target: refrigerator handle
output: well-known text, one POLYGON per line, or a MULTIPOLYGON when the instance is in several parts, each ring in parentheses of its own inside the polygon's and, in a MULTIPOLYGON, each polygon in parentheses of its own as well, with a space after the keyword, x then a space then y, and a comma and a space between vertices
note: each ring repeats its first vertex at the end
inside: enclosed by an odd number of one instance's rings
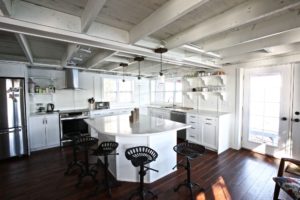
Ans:
POLYGON ((0 131, 0 135, 2 135, 3 133, 3 135, 11 133, 18 131, 22 131, 23 130, 19 128, 17 129, 5 131, 0 131))

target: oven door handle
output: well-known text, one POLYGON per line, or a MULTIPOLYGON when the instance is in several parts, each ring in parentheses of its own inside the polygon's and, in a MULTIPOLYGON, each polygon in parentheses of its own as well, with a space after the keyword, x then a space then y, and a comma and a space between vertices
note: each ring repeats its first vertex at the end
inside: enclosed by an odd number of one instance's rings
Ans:
POLYGON ((61 121, 69 120, 80 119, 86 119, 90 117, 86 116, 81 116, 79 117, 73 117, 61 118, 61 121))

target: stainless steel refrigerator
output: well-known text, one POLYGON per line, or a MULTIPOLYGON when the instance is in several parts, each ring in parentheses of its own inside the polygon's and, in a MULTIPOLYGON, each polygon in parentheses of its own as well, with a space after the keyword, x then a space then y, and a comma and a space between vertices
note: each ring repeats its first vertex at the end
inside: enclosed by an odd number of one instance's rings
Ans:
POLYGON ((25 155, 23 154, 28 154, 28 142, 26 130, 26 115, 25 104, 26 106, 25 97, 25 88, 24 79, 16 78, 0 78, 0 160, 11 157, 25 155))

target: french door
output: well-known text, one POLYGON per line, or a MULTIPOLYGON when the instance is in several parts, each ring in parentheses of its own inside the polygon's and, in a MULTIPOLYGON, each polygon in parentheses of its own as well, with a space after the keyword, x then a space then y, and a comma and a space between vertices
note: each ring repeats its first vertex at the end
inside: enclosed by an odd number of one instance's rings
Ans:
POLYGON ((291 151, 290 128, 291 122, 290 118, 292 82, 292 69, 291 65, 283 65, 281 66, 251 69, 245 69, 244 86, 243 122, 243 128, 242 147, 258 152, 271 155, 277 157, 289 156, 291 151))
POLYGON ((293 158, 300 160, 300 112, 300 63, 296 64, 294 64, 293 69, 294 80, 292 81, 294 82, 292 90, 293 90, 293 100, 291 112, 291 144, 292 148, 291 149, 292 153, 291 154, 293 158))

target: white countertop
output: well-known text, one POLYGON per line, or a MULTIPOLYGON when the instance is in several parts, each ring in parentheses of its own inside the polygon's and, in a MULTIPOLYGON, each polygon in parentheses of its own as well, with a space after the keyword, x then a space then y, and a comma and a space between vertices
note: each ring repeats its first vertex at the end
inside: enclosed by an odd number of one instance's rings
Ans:
POLYGON ((196 114, 205 116, 214 117, 218 117, 222 115, 228 114, 230 113, 225 112, 221 112, 205 110, 189 109, 181 109, 180 107, 178 108, 174 107, 176 108, 166 108, 162 106, 152 105, 148 106, 150 108, 156 108, 161 110, 172 111, 178 111, 192 114, 196 114))
POLYGON ((98 132, 116 136, 147 136, 161 133, 171 131, 175 131, 188 128, 191 126, 186 124, 176 122, 169 120, 143 115, 140 115, 139 121, 132 123, 130 123, 129 119, 129 115, 118 115, 116 116, 112 116, 93 118, 85 119, 84 121, 98 132))

